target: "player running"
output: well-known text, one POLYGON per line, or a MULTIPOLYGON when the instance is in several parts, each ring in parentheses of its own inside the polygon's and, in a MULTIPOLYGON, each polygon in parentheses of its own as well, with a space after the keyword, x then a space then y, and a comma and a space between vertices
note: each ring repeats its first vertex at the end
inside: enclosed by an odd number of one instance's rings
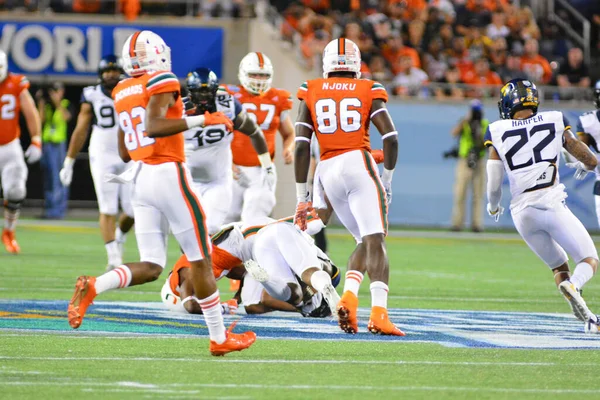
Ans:
MULTIPOLYGON (((600 81, 597 81, 595 85, 594 94, 594 104, 597 110, 586 112, 578 118, 577 133, 581 140, 597 153, 599 153, 598 143, 600 143, 600 81)), ((596 180, 593 191, 595 201, 596 213, 599 225, 600 225, 600 171, 596 170, 596 180)), ((567 161, 572 161, 568 158, 567 156, 567 161)))
POLYGON ((598 264, 598 255, 592 239, 582 224, 564 203, 567 194, 558 174, 559 155, 563 146, 578 162, 566 165, 576 168, 575 178, 580 179, 597 167, 597 159, 590 150, 572 134, 570 125, 561 111, 538 112, 539 101, 537 88, 531 81, 523 79, 510 80, 502 89, 499 107, 501 120, 490 124, 485 135, 485 143, 489 148, 489 158, 487 166, 487 177, 488 213, 498 220, 504 209, 500 205, 504 172, 508 175, 512 199, 510 209, 516 229, 534 253, 552 269, 557 286, 570 305, 575 316, 586 324, 586 331, 597 331, 598 319, 588 308, 580 293, 582 288, 594 275, 598 264), (567 253, 578 264, 570 277, 567 253))
POLYGON ((285 164, 290 164, 293 160, 294 136, 293 125, 289 116, 289 111, 292 107, 292 100, 289 92, 271 86, 273 75, 273 65, 267 56, 259 52, 253 52, 246 55, 240 62, 238 75, 241 85, 229 85, 225 88, 240 102, 250 118, 256 122, 263 132, 268 145, 268 153, 257 153, 247 135, 235 130, 232 145, 234 170, 233 197, 231 211, 226 220, 232 222, 241 220, 250 223, 254 219, 259 220, 270 215, 276 203, 275 195, 276 183, 275 167, 272 163, 275 153, 277 130, 283 138, 283 155, 285 164), (272 169, 273 175, 268 174, 265 180, 265 171, 270 172, 272 169))
MULTIPOLYGON (((184 132, 187 164, 191 172, 194 186, 201 195, 203 205, 207 215, 207 225, 209 234, 215 234, 224 223, 231 206, 233 181, 232 176, 232 153, 230 145, 234 135, 223 125, 215 125, 205 128, 194 128, 184 132)), ((255 153, 268 155, 268 148, 263 134, 256 122, 244 111, 240 102, 229 93, 220 89, 216 74, 208 68, 200 68, 189 73, 185 83, 190 96, 191 104, 196 109, 189 112, 201 115, 207 112, 221 112, 233 121, 236 132, 244 135, 250 139, 252 149, 255 153)), ((272 168, 266 173, 275 173, 272 168)))
POLYGON ((294 222, 302 229, 306 229, 307 211, 311 206, 307 188, 307 178, 310 160, 310 143, 313 130, 319 143, 321 153, 314 180, 314 194, 315 208, 325 208, 325 193, 339 219, 355 238, 357 246, 350 258, 342 297, 337 307, 340 328, 348 333, 356 333, 358 329, 357 315, 359 287, 363 278, 363 273, 367 271, 371 280, 372 309, 368 328, 370 332, 387 335, 404 336, 403 332, 389 320, 387 310, 389 267, 385 246, 385 238, 387 231, 387 207, 391 200, 391 182, 396 163, 398 148, 397 133, 385 105, 388 98, 385 88, 377 82, 360 79, 361 58, 359 49, 351 40, 340 38, 329 43, 323 51, 323 64, 324 78, 307 81, 298 89, 298 97, 301 101, 296 126, 296 149, 295 168, 298 203, 294 222), (382 178, 378 176, 376 163, 370 153, 369 126, 372 120, 383 138, 384 166, 382 178))
POLYGON ((166 245, 167 235, 170 229, 192 265, 193 285, 209 331, 211 354, 217 356, 247 348, 255 341, 256 336, 252 331, 237 335, 225 330, 221 310, 219 294, 212 271, 210 255, 211 246, 205 223, 205 217, 197 196, 189 184, 191 177, 185 164, 183 131, 196 127, 223 124, 232 130, 232 122, 221 113, 210 114, 181 118, 184 112, 178 79, 171 71, 170 50, 160 36, 150 31, 138 31, 129 37, 123 46, 123 57, 126 73, 132 77, 121 81, 112 92, 119 121, 119 152, 125 162, 130 158, 138 163, 118 178, 123 181, 134 181, 133 205, 136 222, 136 234, 141 262, 124 264, 99 277, 81 276, 77 280, 75 292, 68 306, 68 317, 71 327, 79 328, 87 308, 97 295, 111 289, 121 288, 153 281, 159 277, 166 263, 166 245))
POLYGON ((118 124, 111 93, 120 80, 124 73, 120 60, 114 55, 108 55, 101 60, 98 67, 98 72, 100 84, 83 88, 77 123, 70 141, 68 151, 59 175, 63 186, 70 186, 73 175, 73 168, 77 155, 81 150, 87 139, 89 129, 92 124, 92 134, 89 146, 89 162, 100 213, 99 222, 102 238, 105 244, 108 262, 107 268, 112 269, 122 264, 122 246, 125 240, 125 235, 131 228, 133 224, 133 210, 131 204, 132 184, 121 184, 105 181, 105 175, 110 173, 118 175, 124 172, 128 166, 119 156, 118 147, 118 124), (123 210, 117 228, 117 216, 119 209, 119 201, 123 210))
POLYGON ((9 253, 20 254, 20 247, 15 236, 15 231, 22 203, 26 196, 26 185, 28 170, 23 158, 25 156, 27 163, 32 164, 39 161, 42 155, 41 136, 41 122, 35 103, 28 89, 30 85, 25 76, 8 72, 8 61, 6 53, 0 49, 0 178, 4 200, 4 215, 5 221, 2 233, 2 242, 9 253), (24 155, 19 139, 20 133, 19 118, 22 111, 31 139, 31 143, 24 155))

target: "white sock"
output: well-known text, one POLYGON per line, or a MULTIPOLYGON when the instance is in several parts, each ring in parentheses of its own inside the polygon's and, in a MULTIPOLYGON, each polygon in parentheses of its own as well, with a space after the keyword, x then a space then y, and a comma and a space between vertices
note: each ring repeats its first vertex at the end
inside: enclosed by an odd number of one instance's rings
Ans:
POLYGON ((117 227, 115 233, 115 241, 122 244, 126 242, 126 233, 123 232, 120 228, 121 227, 117 227))
POLYGON ((96 278, 95 288, 97 295, 108 290, 127 287, 131 282, 132 278, 132 274, 130 269, 125 265, 120 265, 120 266, 96 278))
POLYGON ((122 264, 122 259, 119 244, 116 240, 115 240, 105 244, 106 251, 107 253, 108 261, 110 265, 118 265, 122 264))
POLYGON ((219 291, 217 291, 205 299, 199 299, 198 302, 201 306, 207 327, 208 327, 210 339, 219 344, 225 342, 226 338, 226 332, 223 320, 219 291))
POLYGON ((318 292, 323 292, 326 286, 331 285, 331 278, 327 272, 320 270, 313 273, 311 277, 310 282, 311 286, 318 292))
POLYGON ((372 301, 372 307, 378 306, 387 309, 388 290, 388 285, 380 281, 375 281, 370 284, 370 288, 372 301))
POLYGON ((344 292, 349 291, 353 293, 358 297, 358 292, 362 281, 364 277, 362 273, 358 271, 354 270, 350 270, 346 272, 345 277, 346 277, 344 285, 344 292))
POLYGON ((5 207, 4 212, 5 222, 4 226, 6 230, 13 232, 15 231, 17 223, 18 218, 20 214, 20 210, 9 210, 9 209, 5 207))
POLYGON ((570 278, 570 280, 577 288, 581 290, 586 283, 593 277, 594 273, 593 269, 589 263, 585 262, 580 262, 576 267, 573 274, 570 278))

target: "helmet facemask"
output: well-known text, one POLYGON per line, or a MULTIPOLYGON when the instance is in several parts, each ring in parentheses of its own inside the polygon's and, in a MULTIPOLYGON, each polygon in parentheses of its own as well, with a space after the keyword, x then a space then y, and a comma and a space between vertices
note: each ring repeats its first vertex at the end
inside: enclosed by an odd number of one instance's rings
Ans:
POLYGON ((197 111, 199 111, 203 113, 207 111, 211 112, 215 112, 215 104, 216 90, 211 89, 209 86, 205 86, 198 88, 190 88, 189 90, 191 99, 193 104, 197 107, 197 111))
POLYGON ((264 72, 247 72, 244 80, 243 85, 246 90, 254 94, 260 95, 266 92, 270 89, 272 81, 272 75, 268 73, 264 72))

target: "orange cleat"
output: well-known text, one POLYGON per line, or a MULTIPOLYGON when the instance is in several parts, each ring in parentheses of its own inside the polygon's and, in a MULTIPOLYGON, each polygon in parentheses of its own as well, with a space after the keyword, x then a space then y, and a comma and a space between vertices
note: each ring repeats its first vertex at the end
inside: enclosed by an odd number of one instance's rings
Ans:
POLYGON ((4 229, 2 232, 2 241, 6 249, 9 253, 15 254, 19 254, 20 252, 20 247, 16 240, 14 231, 9 231, 8 229, 4 229))
POLYGON ((387 309, 382 307, 374 306, 371 313, 370 319, 368 325, 368 329, 371 333, 376 334, 396 336, 405 336, 405 333, 398 328, 390 321, 388 316, 387 309))
POLYGON ((344 332, 352 334, 356 334, 358 331, 357 310, 358 306, 358 299, 356 295, 350 291, 343 292, 343 294, 337 306, 338 323, 340 327, 344 332))
POLYGON ((85 315, 85 313, 89 305, 93 304, 93 301, 96 296, 95 283, 97 278, 88 276, 80 276, 77 280, 74 294, 68 306, 68 322, 73 329, 79 328, 85 315))
POLYGON ((210 342, 209 349, 212 356, 223 356, 228 353, 236 351, 241 351, 250 347, 256 340, 256 335, 254 332, 250 331, 239 334, 231 332, 237 323, 233 323, 226 331, 226 339, 224 343, 219 344, 211 340, 210 342))
POLYGON ((230 286, 230 291, 235 292, 236 292, 239 290, 240 286, 240 281, 238 280, 231 279, 229 280, 230 286))

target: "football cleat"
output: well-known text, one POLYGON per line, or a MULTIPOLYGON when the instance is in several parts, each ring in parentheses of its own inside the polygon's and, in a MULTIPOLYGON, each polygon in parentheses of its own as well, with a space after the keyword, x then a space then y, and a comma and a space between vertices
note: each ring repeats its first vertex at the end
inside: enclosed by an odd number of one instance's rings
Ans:
POLYGON ((358 331, 357 310, 358 306, 358 299, 356 295, 350 291, 343 292, 343 294, 338 304, 337 303, 336 313, 338 317, 338 323, 340 327, 345 333, 356 334, 358 331))
POLYGON ((600 324, 597 316, 596 315, 594 320, 594 318, 590 318, 585 324, 584 330, 586 334, 596 334, 600 333, 600 324))
POLYGON ((251 259, 243 263, 246 270, 257 282, 265 282, 269 280, 269 275, 267 271, 255 261, 251 259))
POLYGON ((93 301, 96 296, 95 283, 97 278, 88 276, 80 276, 77 280, 74 294, 68 306, 68 318, 69 324, 74 330, 80 327, 86 311, 89 305, 93 304, 93 301))
POLYGON ((382 307, 374 306, 371 313, 370 319, 368 325, 368 329, 371 333, 376 334, 395 336, 405 336, 405 333, 398 328, 390 321, 388 316, 387 309, 382 307))
POLYGON ((9 253, 15 254, 19 254, 20 252, 20 247, 16 240, 14 231, 9 231, 8 229, 4 229, 2 233, 2 241, 6 249, 9 253))
POLYGON ((256 335, 254 332, 250 331, 239 334, 231 332, 237 323, 233 323, 226 331, 226 339, 223 343, 219 344, 211 340, 210 342, 209 349, 212 356, 223 356, 228 353, 236 351, 241 351, 250 347, 256 340, 256 335))
POLYGON ((572 311, 576 318, 583 322, 585 322, 591 319, 594 320, 596 319, 595 315, 589 310, 585 301, 582 297, 579 290, 569 280, 565 280, 559 284, 558 288, 564 297, 569 303, 571 307, 572 311))
POLYGON ((337 306, 341 299, 335 288, 329 283, 324 289, 322 293, 325 300, 329 306, 332 315, 337 315, 337 306))

